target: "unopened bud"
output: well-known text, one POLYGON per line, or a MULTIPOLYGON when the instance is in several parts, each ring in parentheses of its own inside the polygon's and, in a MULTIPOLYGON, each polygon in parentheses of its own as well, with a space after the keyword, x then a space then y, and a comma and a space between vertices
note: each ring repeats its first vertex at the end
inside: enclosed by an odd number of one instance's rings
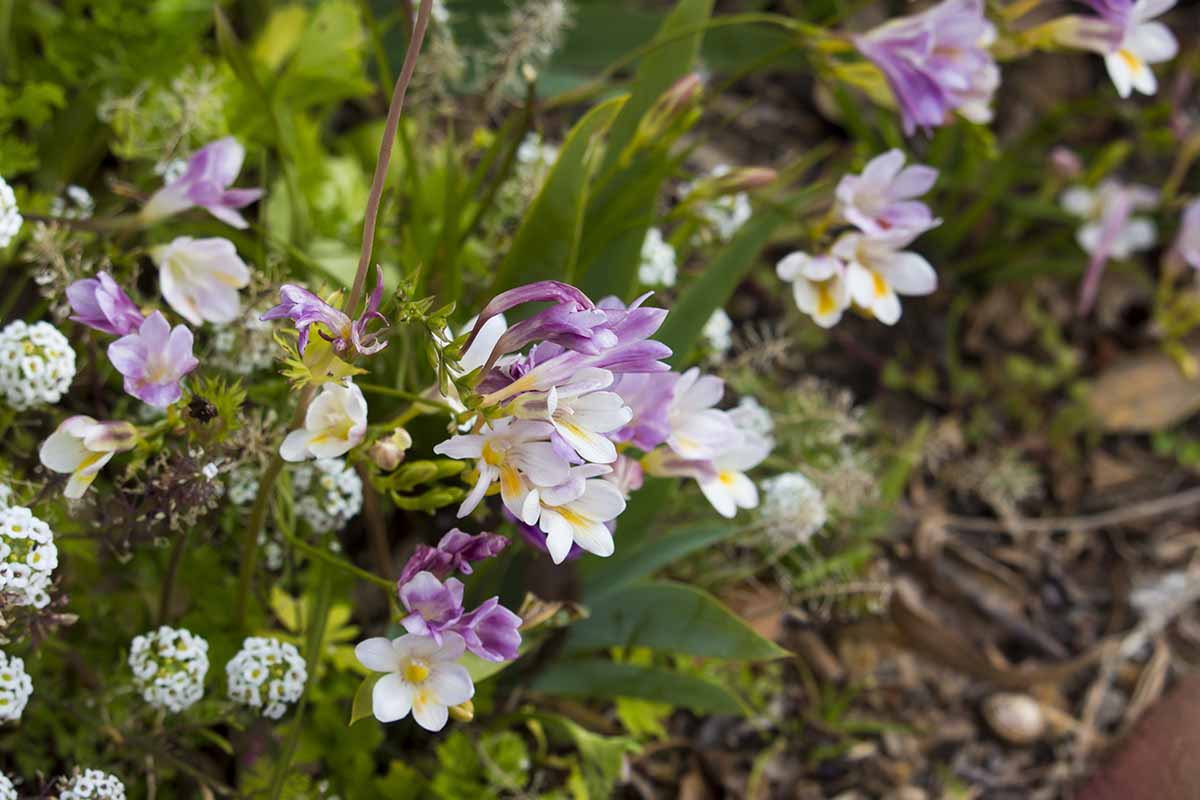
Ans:
POLYGON ((704 84, 700 76, 695 73, 690 73, 676 81, 661 97, 659 101, 664 112, 671 113, 678 111, 697 99, 703 90, 704 84))
POLYGON ((745 191, 750 191, 767 186, 776 180, 777 174, 775 170, 763 167, 748 167, 733 170, 724 175, 717 181, 718 189, 717 194, 727 194, 745 191))
POLYGON ((471 722, 474 718, 474 708, 472 700, 468 700, 463 703, 449 707, 449 714, 457 721, 466 723, 471 722))
POLYGON ((412 444, 412 438, 404 428, 397 428, 389 436, 377 440, 368 450, 368 456, 375 465, 385 472, 389 472, 397 468, 404 459, 406 451, 412 444))
POLYGON ((1056 173, 1062 178, 1069 179, 1077 177, 1083 170, 1083 164, 1079 156, 1072 150, 1064 146, 1057 146, 1050 152, 1050 161, 1056 173))

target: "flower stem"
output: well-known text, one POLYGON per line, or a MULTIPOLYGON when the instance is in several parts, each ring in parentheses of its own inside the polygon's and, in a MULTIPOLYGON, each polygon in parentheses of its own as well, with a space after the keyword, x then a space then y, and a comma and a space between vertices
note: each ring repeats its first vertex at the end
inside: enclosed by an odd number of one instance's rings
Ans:
POLYGON ((362 299, 366 278, 370 265, 379 209, 391 155, 394 145, 405 95, 412 78, 416 63, 428 25, 433 0, 421 0, 409 47, 406 53, 401 72, 394 87, 374 175, 366 209, 360 257, 354 282, 343 309, 347 313, 352 313, 362 299))
POLYGON ((172 548, 166 574, 161 589, 158 619, 160 625, 166 624, 172 603, 174 586, 187 544, 190 535, 191 527, 185 527, 183 531, 179 533, 172 548))

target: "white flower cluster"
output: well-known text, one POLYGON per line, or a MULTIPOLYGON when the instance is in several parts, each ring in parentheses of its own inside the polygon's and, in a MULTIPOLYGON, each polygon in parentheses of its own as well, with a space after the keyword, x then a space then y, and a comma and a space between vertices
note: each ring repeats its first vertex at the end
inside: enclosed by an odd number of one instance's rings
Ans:
POLYGON ((0 509, 0 594, 15 605, 45 608, 50 602, 49 589, 53 570, 57 567, 58 555, 50 527, 24 506, 12 506, 0 509))
POLYGON ((68 780, 64 789, 59 796, 59 800, 125 800, 126 796, 124 784, 114 775, 95 769, 86 769, 82 773, 78 773, 68 780))
POLYGON ((807 542, 827 521, 827 509, 822 492, 804 475, 798 471, 776 475, 762 482, 764 498, 760 512, 767 535, 777 546, 788 547, 807 542))
POLYGON ((0 484, 0 509, 8 508, 12 504, 13 492, 12 488, 6 484, 0 484))
POLYGON ((4 179, 0 177, 0 248, 7 247, 20 230, 23 220, 18 207, 14 193, 11 187, 4 179))
POLYGON ((362 510, 362 481, 356 471, 341 458, 331 458, 304 463, 295 469, 293 483, 298 499, 296 505, 297 514, 310 526, 314 533, 328 533, 338 530, 362 510))
POLYGON ((53 326, 46 322, 27 323, 18 319, 0 330, 0 391, 9 405, 18 410, 24 410, 39 404, 56 404, 69 388, 76 372, 76 356, 67 339, 53 326))
POLYGON ((33 691, 32 682, 25 669, 23 659, 0 652, 0 722, 15 722, 19 720, 33 691))
POLYGON ((204 691, 204 681, 208 668, 208 642, 186 630, 162 626, 155 631, 135 637, 132 642, 128 662, 134 674, 135 682, 145 701, 153 706, 177 713, 184 711, 202 698, 204 691))
POLYGON ((228 475, 226 493, 231 502, 237 506, 244 506, 250 504, 257 495, 259 484, 258 478, 260 471, 255 463, 239 465, 228 475))
POLYGON ((94 199, 88 190, 78 185, 70 185, 66 188, 64 196, 55 197, 51 202, 50 211, 52 217, 67 219, 87 219, 93 216, 95 209, 94 199))
POLYGON ((3 773, 0 773, 0 800, 18 800, 16 789, 11 779, 3 773))
POLYGON ((675 285, 677 275, 676 254, 672 245, 665 240, 660 229, 652 226, 648 231, 641 250, 641 259, 638 272, 639 282, 646 286, 660 286, 670 287, 675 285))
POLYGON ((519 146, 516 155, 520 173, 538 183, 546 176, 557 159, 559 150, 557 145, 545 142, 538 132, 529 132, 519 146))
MULTIPOLYGON (((721 242, 729 241, 751 217, 752 210, 748 194, 745 191, 717 196, 708 201, 698 209, 699 215, 721 242)), ((731 172, 729 165, 721 164, 711 169, 710 176, 715 179, 723 177, 731 172)), ((694 182, 681 186, 681 193, 685 196, 695 188, 694 182)))
POLYGON ((732 321, 723 309, 717 308, 706 322, 702 329, 701 334, 709 348, 709 360, 715 363, 721 361, 732 346, 732 337, 733 325, 732 321))
POLYGON ((774 419, 770 411, 759 402, 754 396, 744 394, 739 401, 738 405, 729 411, 739 428, 762 438, 774 445, 773 433, 774 429, 774 419))
POLYGON ((271 321, 261 321, 261 315, 267 310, 263 308, 250 308, 240 321, 228 324, 215 326, 213 348, 216 354, 214 361, 216 365, 239 374, 247 375, 269 367, 273 364, 278 347, 274 341, 271 321))
POLYGON ((229 697, 235 701, 259 710, 267 719, 279 719, 286 713, 288 706, 300 700, 307 677, 305 662, 293 645, 273 638, 249 637, 244 640, 243 647, 226 665, 229 697))

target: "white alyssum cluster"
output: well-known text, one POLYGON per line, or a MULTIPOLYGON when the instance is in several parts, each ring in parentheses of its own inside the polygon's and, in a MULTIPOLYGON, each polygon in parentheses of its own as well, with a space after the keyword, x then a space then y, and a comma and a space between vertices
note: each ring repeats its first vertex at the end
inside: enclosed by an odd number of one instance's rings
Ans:
POLYGON ((268 719, 279 719, 286 713, 288 706, 298 701, 302 694, 307 677, 305 662, 293 644, 266 637, 249 637, 244 640, 243 647, 226 665, 229 697, 237 702, 258 710, 268 719))
POLYGON ((753 395, 743 395, 737 406, 729 411, 735 422, 740 429, 748 431, 773 443, 774 419, 770 411, 765 407, 753 395))
POLYGON ((726 312, 718 307, 708 319, 702 329, 701 334, 708 346, 710 360, 714 362, 720 362, 732 346, 732 338, 733 324, 726 312))
POLYGON ((51 584, 51 576, 58 563, 58 554, 50 527, 22 505, 0 509, 0 593, 7 602, 20 606, 46 607, 50 601, 48 590, 51 584))
POLYGON ((66 786, 59 796, 59 800, 126 800, 125 786, 116 776, 97 769, 88 769, 77 773, 66 781, 66 786))
POLYGON ((18 410, 25 410, 36 405, 57 403, 69 388, 76 372, 76 356, 67 339, 52 325, 46 322, 27 323, 18 319, 0 330, 0 391, 9 405, 18 410))
POLYGON ((72 184, 67 187, 63 196, 56 197, 51 201, 50 212, 52 217, 75 220, 92 218, 95 210, 95 201, 89 191, 83 187, 72 184))
POLYGON ((244 506, 250 504, 257 496, 259 484, 258 477, 261 471, 256 464, 244 464, 237 467, 229 473, 227 478, 226 495, 235 506, 244 506))
POLYGON ((19 721, 33 692, 32 682, 26 670, 22 659, 0 651, 0 723, 19 721))
POLYGON ((208 668, 208 642, 187 630, 161 626, 157 630, 135 637, 132 642, 128 662, 134 674, 135 682, 145 701, 153 706, 176 713, 184 711, 202 698, 204 691, 204 681, 208 668))
POLYGON ((777 475, 761 482, 764 498, 760 513, 768 537, 778 546, 789 547, 805 543, 826 523, 828 514, 822 491, 800 472, 790 472, 777 475))
POLYGON ((260 320, 261 315, 266 311, 266 306, 249 309, 241 319, 232 323, 216 326, 212 342, 215 355, 214 364, 239 374, 247 375, 272 366, 278 348, 274 341, 271 322, 260 320))
POLYGON ((315 533, 328 533, 338 530, 362 510, 362 481, 356 471, 341 458, 332 458, 307 462, 296 468, 293 477, 293 485, 297 496, 296 511, 315 533))
POLYGON ((548 173, 557 159, 559 150, 557 145, 544 141, 541 135, 536 132, 529 132, 522 141, 516 152, 516 159, 522 173, 536 178, 538 182, 548 173))
MULTIPOLYGON (((737 192, 718 196, 706 201, 697 209, 699 215, 719 241, 728 242, 752 216, 752 209, 749 196, 746 192, 737 192)), ((721 178, 731 171, 728 165, 722 164, 713 168, 710 173, 711 178, 721 178)), ((685 196, 696 188, 696 183, 686 183, 681 188, 681 193, 685 196)))
POLYGON ((11 779, 3 773, 0 773, 0 800, 18 800, 16 789, 11 779))
POLYGON ((665 240, 660 229, 652 227, 648 231, 641 250, 641 259, 638 271, 639 281, 646 286, 661 286, 670 287, 675 285, 677 274, 676 253, 672 245, 665 240))
POLYGON ((24 219, 20 213, 12 187, 0 176, 0 248, 7 247, 20 230, 24 219))

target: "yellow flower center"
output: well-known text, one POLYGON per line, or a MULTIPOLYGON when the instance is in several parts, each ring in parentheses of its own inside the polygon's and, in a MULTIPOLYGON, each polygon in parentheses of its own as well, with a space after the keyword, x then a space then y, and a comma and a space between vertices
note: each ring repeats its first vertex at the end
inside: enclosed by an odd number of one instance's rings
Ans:
POLYGON ((429 667, 420 661, 412 660, 405 665, 403 671, 403 676, 406 682, 414 685, 423 683, 428 677, 430 673, 429 667))

